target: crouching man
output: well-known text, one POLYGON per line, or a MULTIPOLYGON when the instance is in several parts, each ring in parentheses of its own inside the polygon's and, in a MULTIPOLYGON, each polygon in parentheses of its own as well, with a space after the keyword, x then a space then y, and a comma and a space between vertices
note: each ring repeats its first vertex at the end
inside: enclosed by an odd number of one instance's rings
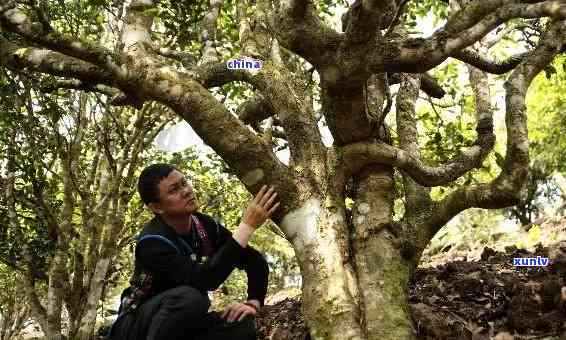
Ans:
POLYGON ((156 216, 145 225, 138 238, 135 253, 135 269, 129 286, 122 294, 119 315, 110 332, 110 339, 131 340, 218 340, 222 339, 243 340, 256 339, 255 323, 253 318, 262 306, 267 291, 268 277, 268 265, 260 253, 247 244, 256 229, 270 217, 280 204, 275 202, 277 195, 272 188, 263 187, 247 207, 240 223, 233 234, 210 217, 198 212, 199 205, 193 189, 184 176, 177 168, 168 164, 153 164, 143 170, 138 180, 138 190, 142 200, 156 216), (207 292, 214 290, 222 284, 236 267, 245 270, 248 278, 248 297, 245 302, 232 304, 222 313, 208 311, 210 304, 207 292))

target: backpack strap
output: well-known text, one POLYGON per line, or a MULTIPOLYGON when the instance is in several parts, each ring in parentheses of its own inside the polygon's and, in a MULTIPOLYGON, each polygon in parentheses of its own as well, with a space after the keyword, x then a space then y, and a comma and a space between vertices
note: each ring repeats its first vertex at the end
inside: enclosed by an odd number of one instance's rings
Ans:
POLYGON ((184 240, 180 237, 178 237, 178 239, 188 251, 189 255, 195 253, 190 245, 184 240))
POLYGON ((179 254, 181 254, 181 251, 179 249, 172 241, 161 235, 152 234, 148 234, 138 239, 138 244, 142 241, 148 239, 157 239, 162 241, 168 244, 174 248, 177 252, 179 254))

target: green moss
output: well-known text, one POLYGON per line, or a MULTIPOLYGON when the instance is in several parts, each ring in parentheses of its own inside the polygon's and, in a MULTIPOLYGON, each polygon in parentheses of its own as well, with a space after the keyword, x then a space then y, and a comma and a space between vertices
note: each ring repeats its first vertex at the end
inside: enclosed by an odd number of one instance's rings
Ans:
POLYGON ((383 322, 387 330, 394 333, 387 334, 387 338, 394 339, 405 339, 409 337, 411 331, 410 318, 408 309, 408 284, 410 272, 409 266, 401 259, 389 261, 384 261, 383 266, 384 280, 383 293, 386 298, 392 301, 384 311, 383 322))

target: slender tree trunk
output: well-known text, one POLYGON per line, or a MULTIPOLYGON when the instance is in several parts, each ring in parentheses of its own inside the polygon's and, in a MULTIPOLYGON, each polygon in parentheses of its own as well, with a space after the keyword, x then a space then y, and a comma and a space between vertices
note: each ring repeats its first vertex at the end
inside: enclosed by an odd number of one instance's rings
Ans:
POLYGON ((80 340, 91 340, 94 331, 96 320, 98 303, 102 297, 102 292, 104 285, 104 281, 109 267, 110 259, 106 258, 101 258, 96 265, 96 268, 89 289, 89 293, 87 298, 85 312, 80 322, 80 327, 76 336, 75 339, 80 340))
POLYGON ((43 329, 47 340, 58 340, 63 339, 61 316, 63 300, 63 280, 66 280, 65 270, 66 254, 59 245, 52 260, 51 269, 49 276, 49 281, 47 299, 47 329, 43 329))
POLYGON ((5 306, 0 306, 0 340, 7 340, 14 339, 22 330, 24 321, 30 316, 30 310, 21 293, 15 291, 21 288, 19 284, 17 284, 14 290, 14 295, 12 300, 5 306))

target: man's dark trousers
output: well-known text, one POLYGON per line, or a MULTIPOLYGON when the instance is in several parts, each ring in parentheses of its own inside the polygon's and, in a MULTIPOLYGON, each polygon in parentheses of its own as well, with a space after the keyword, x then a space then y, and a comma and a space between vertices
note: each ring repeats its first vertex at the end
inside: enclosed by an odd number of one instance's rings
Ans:
POLYGON ((161 293, 151 298, 140 306, 136 311, 122 316, 113 327, 110 339, 115 340, 221 340, 225 339, 236 340, 256 340, 255 323, 251 317, 247 317, 242 321, 229 323, 221 318, 217 312, 207 313, 210 303, 207 296, 198 290, 188 286, 180 286, 161 293))

